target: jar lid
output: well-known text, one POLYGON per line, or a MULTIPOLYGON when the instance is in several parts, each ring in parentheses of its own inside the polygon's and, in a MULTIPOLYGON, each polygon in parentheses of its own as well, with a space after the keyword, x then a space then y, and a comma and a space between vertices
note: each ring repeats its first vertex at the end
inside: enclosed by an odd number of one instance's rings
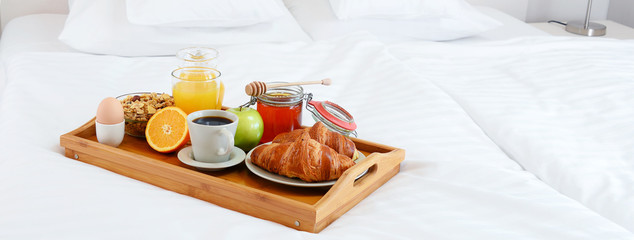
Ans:
POLYGON ((354 131, 357 127, 351 114, 344 109, 340 106, 334 103, 327 101, 309 101, 307 105, 307 109, 311 111, 318 119, 322 120, 326 120, 325 124, 328 125, 330 122, 336 126, 349 131, 354 131))
MULTIPOLYGON (((300 86, 286 86, 284 87, 279 87, 268 89, 265 93, 260 95, 256 97, 259 101, 265 102, 265 103, 277 106, 287 106, 294 105, 299 103, 303 101, 304 95, 303 88, 300 86)), ((273 83, 284 83, 282 82, 270 82, 273 83)))
POLYGON ((187 62, 191 62, 198 63, 207 62, 217 58, 218 54, 217 50, 213 48, 199 47, 191 47, 182 49, 177 52, 177 57, 187 62))

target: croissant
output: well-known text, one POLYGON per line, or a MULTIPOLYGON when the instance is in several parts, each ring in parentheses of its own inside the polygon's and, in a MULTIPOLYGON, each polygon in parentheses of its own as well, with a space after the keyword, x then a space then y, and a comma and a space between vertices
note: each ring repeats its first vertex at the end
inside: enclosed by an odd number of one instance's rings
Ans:
POLYGON ((315 182, 333 180, 338 178, 349 168, 355 164, 353 160, 346 156, 338 153, 335 150, 312 139, 307 132, 303 132, 295 142, 273 143, 266 145, 262 145, 254 149, 250 156, 252 163, 270 172, 293 178, 298 178, 307 182, 315 182))
POLYGON ((305 132, 309 133, 310 137, 320 143, 328 146, 335 150, 339 153, 347 156, 352 159, 356 159, 356 148, 354 143, 348 138, 338 133, 328 130, 322 122, 318 122, 311 127, 307 128, 294 130, 290 132, 284 133, 278 135, 274 138, 273 143, 278 143, 291 142, 295 141, 305 132))

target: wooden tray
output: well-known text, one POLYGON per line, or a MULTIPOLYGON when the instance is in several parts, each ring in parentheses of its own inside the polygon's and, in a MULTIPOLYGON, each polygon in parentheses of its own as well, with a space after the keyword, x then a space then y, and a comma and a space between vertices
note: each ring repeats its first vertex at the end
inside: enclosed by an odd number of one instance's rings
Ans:
POLYGON ((175 153, 167 154, 159 153, 150 148, 145 139, 126 136, 120 146, 116 148, 98 143, 93 119, 79 128, 61 136, 60 145, 65 148, 65 155, 70 158, 101 167, 117 173, 173 191, 256 217, 276 222, 295 229, 316 233, 322 230, 399 172, 405 154, 405 150, 353 138, 358 150, 365 154, 367 158, 345 172, 331 188, 303 188, 284 185, 265 180, 250 172, 243 163, 224 170, 212 172, 202 172, 180 162, 175 153), (362 178, 354 179, 365 170, 369 170, 362 178))

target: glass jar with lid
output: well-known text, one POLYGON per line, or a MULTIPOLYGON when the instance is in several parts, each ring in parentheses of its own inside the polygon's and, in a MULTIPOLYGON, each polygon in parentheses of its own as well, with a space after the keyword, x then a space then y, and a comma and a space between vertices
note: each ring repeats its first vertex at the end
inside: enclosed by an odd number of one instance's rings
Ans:
POLYGON ((204 47, 191 47, 179 50, 176 55, 180 60, 178 68, 172 72, 172 94, 175 100, 175 104, 187 113, 189 113, 200 110, 211 109, 221 109, 225 90, 224 84, 220 76, 220 72, 216 69, 218 53, 216 49, 204 47))
MULTIPOLYGON (((260 142, 264 143, 272 141, 278 134, 301 128, 303 100, 304 96, 303 88, 300 86, 287 86, 268 89, 265 93, 257 97, 257 110, 262 118, 264 126, 264 131, 260 142)), ((281 83, 279 82, 271 82, 274 83, 281 83)))
MULTIPOLYGON (((340 106, 329 101, 312 101, 312 93, 304 93, 302 86, 288 86, 271 88, 267 89, 265 93, 256 97, 252 96, 250 101, 242 106, 248 106, 258 103, 256 108, 263 120, 264 130, 260 143, 264 143, 272 141, 278 134, 288 132, 302 128, 302 113, 303 101, 306 100, 306 109, 310 111, 314 120, 323 123, 329 130, 340 133, 345 136, 352 136, 357 137, 356 126, 354 119, 350 113, 340 106)), ((276 84, 285 82, 270 82, 266 84, 276 84)))

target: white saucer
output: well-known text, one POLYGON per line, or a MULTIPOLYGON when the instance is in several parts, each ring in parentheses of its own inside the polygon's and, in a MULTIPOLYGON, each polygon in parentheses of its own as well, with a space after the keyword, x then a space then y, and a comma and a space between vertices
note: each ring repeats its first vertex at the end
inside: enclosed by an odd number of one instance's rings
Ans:
POLYGON ((244 161, 246 155, 244 151, 237 147, 234 147, 231 153, 230 152, 230 157, 228 161, 217 163, 210 163, 197 161, 193 159, 192 147, 189 146, 182 149, 178 152, 178 158, 181 162, 185 164, 196 168, 202 171, 215 171, 234 166, 244 161))

